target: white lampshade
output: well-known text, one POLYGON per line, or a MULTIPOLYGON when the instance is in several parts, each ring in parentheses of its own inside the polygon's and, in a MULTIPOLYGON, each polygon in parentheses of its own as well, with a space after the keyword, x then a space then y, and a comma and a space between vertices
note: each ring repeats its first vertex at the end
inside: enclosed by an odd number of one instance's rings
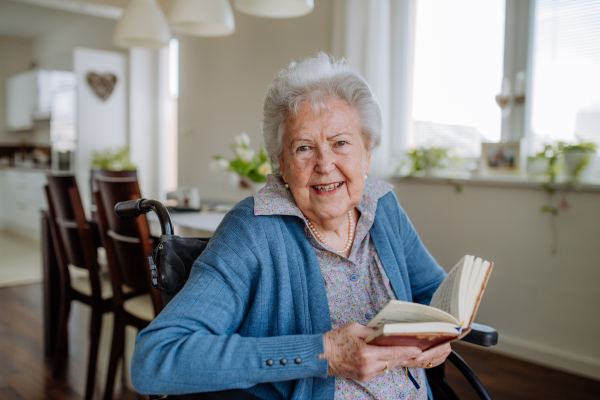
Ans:
POLYGON ((309 13, 313 10, 314 6, 313 0, 235 0, 235 7, 238 11, 255 16, 274 18, 287 18, 303 16, 309 13))
POLYGON ((134 47, 159 48, 168 45, 171 35, 166 18, 157 4, 156 0, 132 0, 125 8, 121 17, 117 23, 114 33, 113 41, 118 46, 127 48, 134 47))
POLYGON ((172 7, 169 17, 169 21, 170 25, 175 32, 187 35, 202 36, 222 36, 232 34, 235 30, 235 25, 233 13, 228 0, 175 0, 172 7))

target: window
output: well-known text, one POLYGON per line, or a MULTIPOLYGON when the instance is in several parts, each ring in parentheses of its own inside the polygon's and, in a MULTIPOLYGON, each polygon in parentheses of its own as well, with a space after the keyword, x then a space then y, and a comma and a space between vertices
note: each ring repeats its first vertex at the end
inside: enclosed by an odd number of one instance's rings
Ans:
POLYGON ((408 129, 406 146, 410 148, 425 147, 455 148, 457 154, 464 157, 479 157, 482 142, 517 141, 526 136, 529 140, 528 154, 540 152, 544 145, 563 141, 569 143, 591 141, 600 144, 600 0, 457 0, 450 2, 442 0, 415 0, 412 96, 412 125, 408 129), (496 95, 502 93, 507 95, 508 105, 502 110, 496 102, 496 95), (524 103, 517 103, 514 98, 525 93, 525 85, 527 90, 524 103))
POLYGON ((530 135, 532 152, 540 151, 545 143, 561 141, 569 143, 576 143, 580 141, 600 143, 600 2, 596 0, 537 0, 534 6, 532 64, 531 113, 530 135))
POLYGON ((409 147, 434 147, 453 148, 458 155, 465 157, 479 157, 481 149, 481 142, 495 142, 500 140, 501 130, 501 111, 494 98, 499 93, 503 75, 505 8, 505 0, 455 0, 450 2, 446 0, 418 0, 416 4, 413 97, 413 124, 409 138, 409 147))

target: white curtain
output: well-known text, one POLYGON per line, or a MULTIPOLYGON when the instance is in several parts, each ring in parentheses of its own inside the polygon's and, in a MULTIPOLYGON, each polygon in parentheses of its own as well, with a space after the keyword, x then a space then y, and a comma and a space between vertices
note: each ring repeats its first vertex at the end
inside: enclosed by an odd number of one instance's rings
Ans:
POLYGON ((399 159, 405 148, 404 143, 411 125, 412 69, 415 0, 334 0, 334 9, 332 43, 332 53, 336 58, 344 57, 350 64, 361 72, 371 87, 380 104, 383 115, 383 132, 381 145, 372 156, 371 174, 378 176, 386 176, 394 173, 399 159))

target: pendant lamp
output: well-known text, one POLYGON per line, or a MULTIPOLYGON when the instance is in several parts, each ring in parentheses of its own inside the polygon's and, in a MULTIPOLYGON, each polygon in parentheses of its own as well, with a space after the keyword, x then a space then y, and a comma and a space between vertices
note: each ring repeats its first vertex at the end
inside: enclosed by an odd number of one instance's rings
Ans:
POLYGON ((169 17, 169 21, 170 25, 174 31, 181 34, 197 36, 223 36, 231 34, 235 31, 235 25, 233 13, 228 0, 175 0, 172 7, 169 17))
POLYGON ((314 7, 314 0, 235 0, 235 7, 238 11, 255 16, 271 18, 289 18, 302 16, 311 12, 314 7))
POLYGON ((159 7, 156 0, 132 0, 125 8, 121 17, 117 23, 114 33, 113 41, 118 46, 128 48, 135 47, 158 48, 163 47, 168 45, 171 35, 166 18, 159 7))

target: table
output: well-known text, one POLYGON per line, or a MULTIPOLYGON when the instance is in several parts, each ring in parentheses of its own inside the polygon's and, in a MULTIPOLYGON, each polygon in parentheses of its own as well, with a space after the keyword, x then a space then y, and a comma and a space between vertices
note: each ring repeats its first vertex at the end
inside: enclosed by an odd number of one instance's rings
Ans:
MULTIPOLYGON (((225 216, 225 213, 215 212, 183 212, 181 213, 172 213, 171 217, 175 230, 176 235, 184 237, 210 237, 217 228, 225 216)), ((160 228, 158 223, 158 219, 155 213, 153 212, 146 215, 151 226, 151 231, 153 235, 160 236, 160 228)))

